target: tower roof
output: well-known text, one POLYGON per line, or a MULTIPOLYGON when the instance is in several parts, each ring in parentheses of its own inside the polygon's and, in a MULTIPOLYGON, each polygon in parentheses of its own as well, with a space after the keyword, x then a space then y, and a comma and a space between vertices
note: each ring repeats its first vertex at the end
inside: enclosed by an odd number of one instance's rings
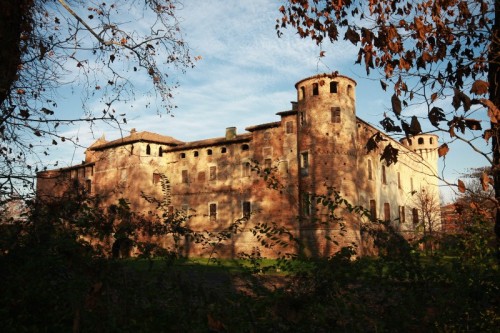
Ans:
POLYGON ((130 135, 123 137, 119 139, 107 142, 104 142, 100 139, 88 148, 90 150, 99 150, 116 146, 138 142, 147 142, 152 143, 163 144, 169 146, 176 146, 185 143, 170 136, 166 136, 146 131, 139 132, 131 131, 130 135))

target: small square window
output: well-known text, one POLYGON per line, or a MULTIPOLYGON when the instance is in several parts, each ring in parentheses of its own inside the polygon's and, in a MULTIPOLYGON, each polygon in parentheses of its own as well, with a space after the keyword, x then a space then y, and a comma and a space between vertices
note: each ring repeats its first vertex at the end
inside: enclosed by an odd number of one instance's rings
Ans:
POLYGON ((285 123, 286 127, 286 134, 292 134, 293 132, 293 121, 289 121, 285 123))

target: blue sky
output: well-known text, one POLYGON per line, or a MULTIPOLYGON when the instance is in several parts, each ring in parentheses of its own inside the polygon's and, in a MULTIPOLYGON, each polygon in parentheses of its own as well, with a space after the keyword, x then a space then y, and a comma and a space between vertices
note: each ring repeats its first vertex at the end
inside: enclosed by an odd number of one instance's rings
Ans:
MULTIPOLYGON (((266 0, 238 1, 209 0, 201 1, 186 0, 178 14, 185 38, 189 45, 193 56, 202 56, 194 68, 188 70, 186 74, 172 73, 180 82, 180 87, 175 90, 173 102, 177 107, 171 115, 159 114, 155 108, 145 107, 150 95, 137 95, 134 105, 117 105, 118 113, 127 112, 127 125, 122 128, 127 131, 134 127, 139 131, 145 130, 171 136, 183 141, 192 141, 207 138, 223 136, 226 127, 236 126, 240 134, 247 126, 280 120, 274 113, 290 109, 290 102, 296 99, 294 84, 303 78, 320 73, 336 71, 357 81, 357 116, 373 124, 378 124, 384 112, 390 112, 390 99, 392 92, 382 92, 376 73, 367 78, 363 67, 354 64, 358 49, 349 42, 342 41, 334 46, 328 45, 323 46, 326 57, 319 59, 320 48, 310 41, 301 39, 290 29, 282 38, 278 38, 275 29, 275 21, 279 14, 279 2, 266 0)), ((452 182, 467 168, 485 165, 486 161, 463 144, 456 148, 452 146, 446 160, 445 176, 452 182)), ((84 148, 104 134, 107 139, 114 139, 120 136, 119 130, 99 124, 90 130, 86 124, 80 124, 66 130, 64 136, 76 138, 84 148)), ((84 157, 84 149, 67 144, 60 144, 52 149, 51 160, 59 160, 58 167, 78 164, 84 157)), ((61 94, 58 109, 67 108, 79 113, 79 94, 76 90, 73 94, 61 94)), ((445 190, 447 201, 453 196, 449 190, 445 190)), ((100 107, 95 100, 95 108, 100 107)))

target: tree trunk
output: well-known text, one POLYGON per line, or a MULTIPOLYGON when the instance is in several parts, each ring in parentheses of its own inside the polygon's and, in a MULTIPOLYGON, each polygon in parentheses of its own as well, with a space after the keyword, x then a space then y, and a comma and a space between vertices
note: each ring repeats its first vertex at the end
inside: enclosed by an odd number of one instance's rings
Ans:
MULTIPOLYGON (((491 39, 491 44, 489 52, 489 73, 488 75, 490 100, 500 109, 500 1, 496 0, 495 3, 495 21, 493 27, 491 39)), ((494 230, 496 237, 496 250, 497 258, 500 262, 500 124, 496 124, 492 123, 491 126, 493 133, 492 147, 493 157, 493 163, 492 170, 494 181, 495 197, 497 201, 496 217, 494 230)))
POLYGON ((32 23, 30 19, 30 15, 33 4, 33 0, 2 0, 0 15, 0 39, 2 42, 2 46, 0 49, 0 107, 4 103, 14 82, 16 81, 18 68, 21 62, 21 52, 20 48, 21 34, 24 32, 29 33, 32 23))

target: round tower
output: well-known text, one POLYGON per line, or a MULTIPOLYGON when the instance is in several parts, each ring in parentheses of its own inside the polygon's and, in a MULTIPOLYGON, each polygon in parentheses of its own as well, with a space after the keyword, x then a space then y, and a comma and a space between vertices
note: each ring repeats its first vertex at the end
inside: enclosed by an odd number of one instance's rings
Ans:
POLYGON ((354 181, 356 162, 356 142, 355 81, 345 76, 332 74, 322 74, 306 78, 296 83, 297 95, 297 116, 298 130, 297 141, 299 163, 300 167, 299 191, 318 194, 325 191, 324 185, 334 187, 346 198, 355 194, 354 181))
POLYGON ((432 169, 433 173, 437 175, 438 169, 438 136, 433 134, 422 134, 414 136, 410 138, 404 138, 399 141, 409 149, 419 154, 428 165, 432 169))

